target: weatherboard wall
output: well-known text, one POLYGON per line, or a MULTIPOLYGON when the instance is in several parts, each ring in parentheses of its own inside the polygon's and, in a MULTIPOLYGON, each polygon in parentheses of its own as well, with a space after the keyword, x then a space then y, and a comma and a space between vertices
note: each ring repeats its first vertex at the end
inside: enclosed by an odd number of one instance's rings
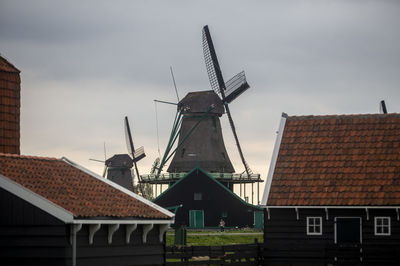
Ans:
POLYGON ((397 219, 397 214, 395 209, 368 209, 369 220, 365 209, 328 209, 328 219, 326 219, 326 213, 324 208, 319 208, 298 209, 298 220, 295 208, 269 208, 269 219, 267 210, 264 211, 264 257, 266 262, 273 265, 326 265, 326 263, 339 263, 344 261, 346 256, 353 255, 353 261, 363 261, 363 265, 379 265, 379 261, 391 265, 399 259, 400 227, 400 223, 397 219), (362 243, 357 245, 339 244, 335 244, 335 217, 361 217, 361 233, 362 243), (385 216, 391 218, 391 236, 378 236, 374 235, 374 216, 385 216), (307 217, 322 217, 322 235, 307 235, 307 217))
MULTIPOLYGON (((43 266, 66 265, 72 265, 72 247, 70 243, 70 225, 66 224, 27 202, 0 188, 0 257, 1 265, 39 265, 43 266)), ((164 265, 164 243, 159 242, 159 226, 155 226, 148 234, 146 243, 142 243, 142 228, 141 224, 132 234, 128 245, 125 241, 125 234, 126 226, 122 225, 114 234, 111 245, 108 241, 108 225, 102 225, 99 231, 95 233, 93 245, 89 245, 89 225, 83 225, 77 236, 77 265, 94 265, 98 266, 103 265, 164 265)))
POLYGON ((1 212, 0 221, 0 260, 2 265, 40 265, 44 266, 61 265, 71 265, 71 250, 68 244, 68 227, 62 222, 38 208, 6 191, 0 188, 0 208, 1 212))

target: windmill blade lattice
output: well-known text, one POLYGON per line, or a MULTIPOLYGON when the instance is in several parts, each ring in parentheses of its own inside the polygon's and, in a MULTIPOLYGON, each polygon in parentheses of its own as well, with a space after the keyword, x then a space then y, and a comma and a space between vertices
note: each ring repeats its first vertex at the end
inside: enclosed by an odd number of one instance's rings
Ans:
POLYGON ((225 86, 226 90, 225 97, 225 102, 230 103, 250 87, 246 80, 246 77, 244 71, 242 71, 236 75, 226 82, 225 86))
POLYGON ((203 45, 203 50, 206 66, 207 71, 212 89, 218 94, 223 90, 225 90, 225 85, 221 70, 218 61, 214 47, 209 30, 207 24, 203 29, 202 39, 203 45))

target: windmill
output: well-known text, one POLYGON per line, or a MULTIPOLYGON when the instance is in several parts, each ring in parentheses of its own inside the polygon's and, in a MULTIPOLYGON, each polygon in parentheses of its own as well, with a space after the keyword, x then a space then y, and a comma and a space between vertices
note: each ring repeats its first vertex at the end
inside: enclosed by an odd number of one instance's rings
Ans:
POLYGON ((127 147, 128 152, 133 162, 137 178, 138 178, 138 183, 139 189, 142 195, 144 196, 144 194, 142 186, 141 178, 139 174, 138 165, 137 167, 137 162, 142 159, 146 156, 143 147, 141 147, 136 150, 134 149, 134 145, 130 128, 128 118, 126 115, 124 120, 125 130, 125 136, 127 147))
POLYGON ((250 87, 246 80, 244 70, 236 75, 227 82, 225 84, 222 74, 212 40, 208 27, 208 25, 203 27, 202 42, 203 40, 203 49, 206 66, 209 79, 212 88, 216 93, 220 95, 222 101, 226 111, 228 118, 239 153, 240 157, 245 169, 246 173, 248 177, 253 173, 244 158, 243 154, 238 138, 235 127, 230 110, 228 104, 237 98, 241 94, 250 87))

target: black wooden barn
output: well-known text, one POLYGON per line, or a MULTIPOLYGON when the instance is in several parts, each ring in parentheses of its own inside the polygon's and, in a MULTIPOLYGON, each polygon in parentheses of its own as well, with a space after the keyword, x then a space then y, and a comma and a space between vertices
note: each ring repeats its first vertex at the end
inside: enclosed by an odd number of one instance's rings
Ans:
POLYGON ((268 264, 307 265, 313 264, 318 265, 350 263, 368 265, 398 265, 400 259, 400 114, 309 116, 289 117, 283 113, 262 201, 265 210, 264 228, 265 258, 268 264))
POLYGON ((167 207, 182 206, 176 210, 175 225, 186 225, 192 228, 218 227, 221 218, 224 220, 227 227, 243 227, 247 226, 252 227, 263 227, 258 223, 262 223, 262 209, 246 202, 224 185, 198 166, 180 179, 155 199, 154 202, 161 206, 167 207))
POLYGON ((97 265, 165 265, 165 233, 168 227, 173 221, 173 214, 114 183, 99 176, 65 158, 61 159, 4 154, 0 154, 0 265, 97 265))

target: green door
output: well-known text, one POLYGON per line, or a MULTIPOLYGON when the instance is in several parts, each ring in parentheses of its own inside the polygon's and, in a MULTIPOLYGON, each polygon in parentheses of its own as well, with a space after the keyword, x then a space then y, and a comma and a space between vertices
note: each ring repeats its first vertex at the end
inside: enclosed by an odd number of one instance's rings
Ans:
POLYGON ((204 228, 204 214, 203 210, 189 210, 189 227, 192 228, 204 228))
POLYGON ((254 228, 257 229, 262 229, 263 227, 263 211, 255 211, 254 214, 254 228))

